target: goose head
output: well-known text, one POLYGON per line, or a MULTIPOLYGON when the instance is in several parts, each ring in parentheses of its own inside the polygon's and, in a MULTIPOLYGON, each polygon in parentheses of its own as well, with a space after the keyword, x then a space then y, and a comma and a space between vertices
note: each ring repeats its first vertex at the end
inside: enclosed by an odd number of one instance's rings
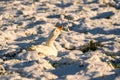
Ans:
POLYGON ((56 27, 58 28, 53 29, 48 38, 49 39, 55 40, 61 32, 61 31, 63 27, 61 25, 60 27, 56 27))
POLYGON ((61 26, 59 27, 57 27, 57 28, 53 30, 53 34, 54 36, 58 36, 60 33, 63 27, 61 26))

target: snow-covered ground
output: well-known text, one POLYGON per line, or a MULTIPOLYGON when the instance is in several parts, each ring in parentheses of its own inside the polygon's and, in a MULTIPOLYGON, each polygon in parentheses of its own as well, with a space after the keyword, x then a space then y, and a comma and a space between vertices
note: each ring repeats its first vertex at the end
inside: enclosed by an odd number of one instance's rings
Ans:
POLYGON ((0 80, 120 80, 120 0, 0 0, 0 80), (36 51, 29 51, 28 48, 33 45, 43 45, 51 30, 61 25, 63 25, 64 28, 59 36, 55 41, 55 45, 59 53, 57 57, 53 56, 44 56, 39 55, 36 51), (91 41, 93 46, 89 46, 91 41), (95 47, 95 49, 91 48, 95 47), (88 48, 85 47, 92 47, 88 48))

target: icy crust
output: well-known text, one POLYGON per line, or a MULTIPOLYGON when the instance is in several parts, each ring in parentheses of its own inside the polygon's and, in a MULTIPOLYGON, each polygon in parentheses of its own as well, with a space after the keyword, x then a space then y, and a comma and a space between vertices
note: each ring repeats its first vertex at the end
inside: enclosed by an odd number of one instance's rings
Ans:
POLYGON ((23 0, 25 1, 19 0, 4 0, 0 2, 0 80, 82 80, 120 80, 120 23, 120 0, 23 0), (40 55, 35 51, 29 51, 28 48, 34 45, 44 45, 47 38, 50 32, 56 27, 61 25, 64 27, 60 35, 54 43, 58 51, 58 56, 50 56, 40 55))

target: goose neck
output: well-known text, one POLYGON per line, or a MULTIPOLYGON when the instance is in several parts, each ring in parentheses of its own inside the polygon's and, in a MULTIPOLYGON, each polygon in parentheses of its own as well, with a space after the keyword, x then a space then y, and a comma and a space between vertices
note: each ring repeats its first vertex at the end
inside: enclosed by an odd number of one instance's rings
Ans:
POLYGON ((49 39, 51 40, 47 40, 46 42, 46 46, 48 46, 54 49, 56 49, 53 42, 55 41, 53 40, 49 39))

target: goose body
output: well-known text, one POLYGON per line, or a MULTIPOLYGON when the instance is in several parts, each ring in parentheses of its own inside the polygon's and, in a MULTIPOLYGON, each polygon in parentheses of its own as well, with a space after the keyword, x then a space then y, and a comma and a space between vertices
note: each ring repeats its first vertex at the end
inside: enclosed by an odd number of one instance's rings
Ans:
POLYGON ((58 52, 55 46, 54 47, 54 42, 56 38, 57 38, 60 33, 62 29, 62 27, 58 27, 58 28, 53 29, 48 37, 46 41, 46 44, 44 45, 35 45, 29 48, 29 50, 37 51, 38 53, 46 56, 53 55, 53 56, 57 56, 58 52))
POLYGON ((38 54, 46 56, 53 55, 53 56, 57 56, 58 52, 57 50, 47 46, 43 45, 38 45, 30 47, 31 49, 31 50, 39 52, 38 53, 38 54))

